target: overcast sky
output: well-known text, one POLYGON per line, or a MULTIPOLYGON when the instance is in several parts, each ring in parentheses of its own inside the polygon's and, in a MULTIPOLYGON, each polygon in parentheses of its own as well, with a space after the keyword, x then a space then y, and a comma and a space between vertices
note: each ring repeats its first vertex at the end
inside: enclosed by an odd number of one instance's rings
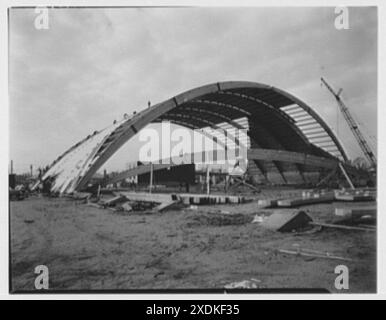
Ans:
MULTIPOLYGON (((27 171, 30 163, 35 167, 48 164, 69 147, 97 129, 101 129, 124 114, 146 108, 148 99, 155 104, 184 91, 207 83, 231 80, 248 80, 273 85, 292 93, 313 107, 338 134, 350 157, 363 156, 341 115, 337 111, 337 104, 326 88, 320 86, 320 77, 324 76, 336 89, 342 87, 344 101, 360 120, 364 133, 371 137, 369 142, 376 140, 377 122, 377 8, 349 8, 349 30, 337 30, 334 25, 335 16, 334 7, 326 8, 204 8, 49 9, 49 30, 39 30, 34 27, 35 9, 11 9, 9 13, 10 39, 10 156, 17 172, 27 171)), ((104 167, 114 169, 133 159, 136 141, 131 141, 104 167)))

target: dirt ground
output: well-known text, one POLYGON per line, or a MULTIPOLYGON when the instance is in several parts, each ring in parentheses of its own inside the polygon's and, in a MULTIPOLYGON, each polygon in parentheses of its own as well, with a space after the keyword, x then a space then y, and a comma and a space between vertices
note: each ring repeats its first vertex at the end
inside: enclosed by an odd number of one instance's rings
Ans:
MULTIPOLYGON (((46 265, 49 270, 49 288, 55 290, 87 290, 184 289, 222 288, 232 282, 255 279, 259 288, 325 288, 332 292, 367 293, 376 292, 376 233, 327 229, 309 234, 281 233, 267 230, 256 223, 249 223, 255 214, 269 214, 276 209, 258 209, 256 202, 234 205, 200 206, 196 209, 173 210, 162 213, 120 213, 88 206, 83 203, 64 198, 45 198, 34 196, 22 201, 10 201, 11 260, 11 291, 26 290, 35 291, 34 283, 36 275, 33 269, 38 265, 46 265), (295 256, 278 253, 278 249, 294 250, 298 246, 309 249, 327 251, 332 254, 353 259, 349 262, 336 260, 295 256), (336 275, 333 270, 339 263, 349 267, 349 290, 337 290, 334 286, 336 275), (237 219, 237 224, 224 224, 213 218, 222 210, 242 216, 246 219, 237 219)), ((346 205, 341 203, 332 203, 304 207, 315 220, 330 221, 335 207, 346 205)), ((268 191, 259 198, 274 195, 268 191)))

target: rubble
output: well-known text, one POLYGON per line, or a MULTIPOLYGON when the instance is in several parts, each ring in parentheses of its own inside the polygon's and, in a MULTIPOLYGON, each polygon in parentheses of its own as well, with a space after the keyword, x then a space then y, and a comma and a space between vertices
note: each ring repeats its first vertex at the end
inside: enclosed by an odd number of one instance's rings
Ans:
POLYGON ((225 289, 253 289, 258 288, 261 282, 262 281, 257 279, 253 278, 249 280, 244 280, 230 283, 224 286, 225 289))

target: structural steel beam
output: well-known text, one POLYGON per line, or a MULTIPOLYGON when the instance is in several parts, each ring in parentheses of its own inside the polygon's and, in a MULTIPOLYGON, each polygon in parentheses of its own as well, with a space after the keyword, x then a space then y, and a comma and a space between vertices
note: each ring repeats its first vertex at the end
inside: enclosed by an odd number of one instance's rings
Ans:
POLYGON ((248 149, 248 159, 253 160, 279 161, 284 162, 296 163, 307 166, 311 166, 323 168, 333 168, 337 166, 338 160, 331 158, 320 157, 296 152, 280 150, 268 149, 248 149))

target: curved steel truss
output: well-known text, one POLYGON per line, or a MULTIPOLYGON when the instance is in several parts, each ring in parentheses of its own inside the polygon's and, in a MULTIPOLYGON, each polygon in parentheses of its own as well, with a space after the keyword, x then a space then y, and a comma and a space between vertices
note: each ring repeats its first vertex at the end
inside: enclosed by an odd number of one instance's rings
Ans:
MULTIPOLYGON (((63 193, 69 193, 83 188, 102 165, 124 144, 140 130, 150 123, 163 121, 167 120, 191 128, 197 128, 216 127, 224 123, 240 127, 234 120, 246 117, 249 123, 248 135, 253 148, 273 149, 331 159, 346 161, 347 156, 341 144, 330 128, 314 110, 296 97, 275 87, 253 82, 236 81, 238 82, 221 82, 207 85, 187 91, 146 109, 130 117, 125 117, 111 126, 95 132, 72 147, 55 160, 43 177, 43 180, 53 178, 52 191, 63 193)), ((285 183, 285 176, 284 172, 289 165, 301 172, 301 165, 296 162, 284 165, 278 160, 262 159, 252 159, 261 172, 267 179, 267 172, 271 170, 277 170, 282 176, 285 183)))

